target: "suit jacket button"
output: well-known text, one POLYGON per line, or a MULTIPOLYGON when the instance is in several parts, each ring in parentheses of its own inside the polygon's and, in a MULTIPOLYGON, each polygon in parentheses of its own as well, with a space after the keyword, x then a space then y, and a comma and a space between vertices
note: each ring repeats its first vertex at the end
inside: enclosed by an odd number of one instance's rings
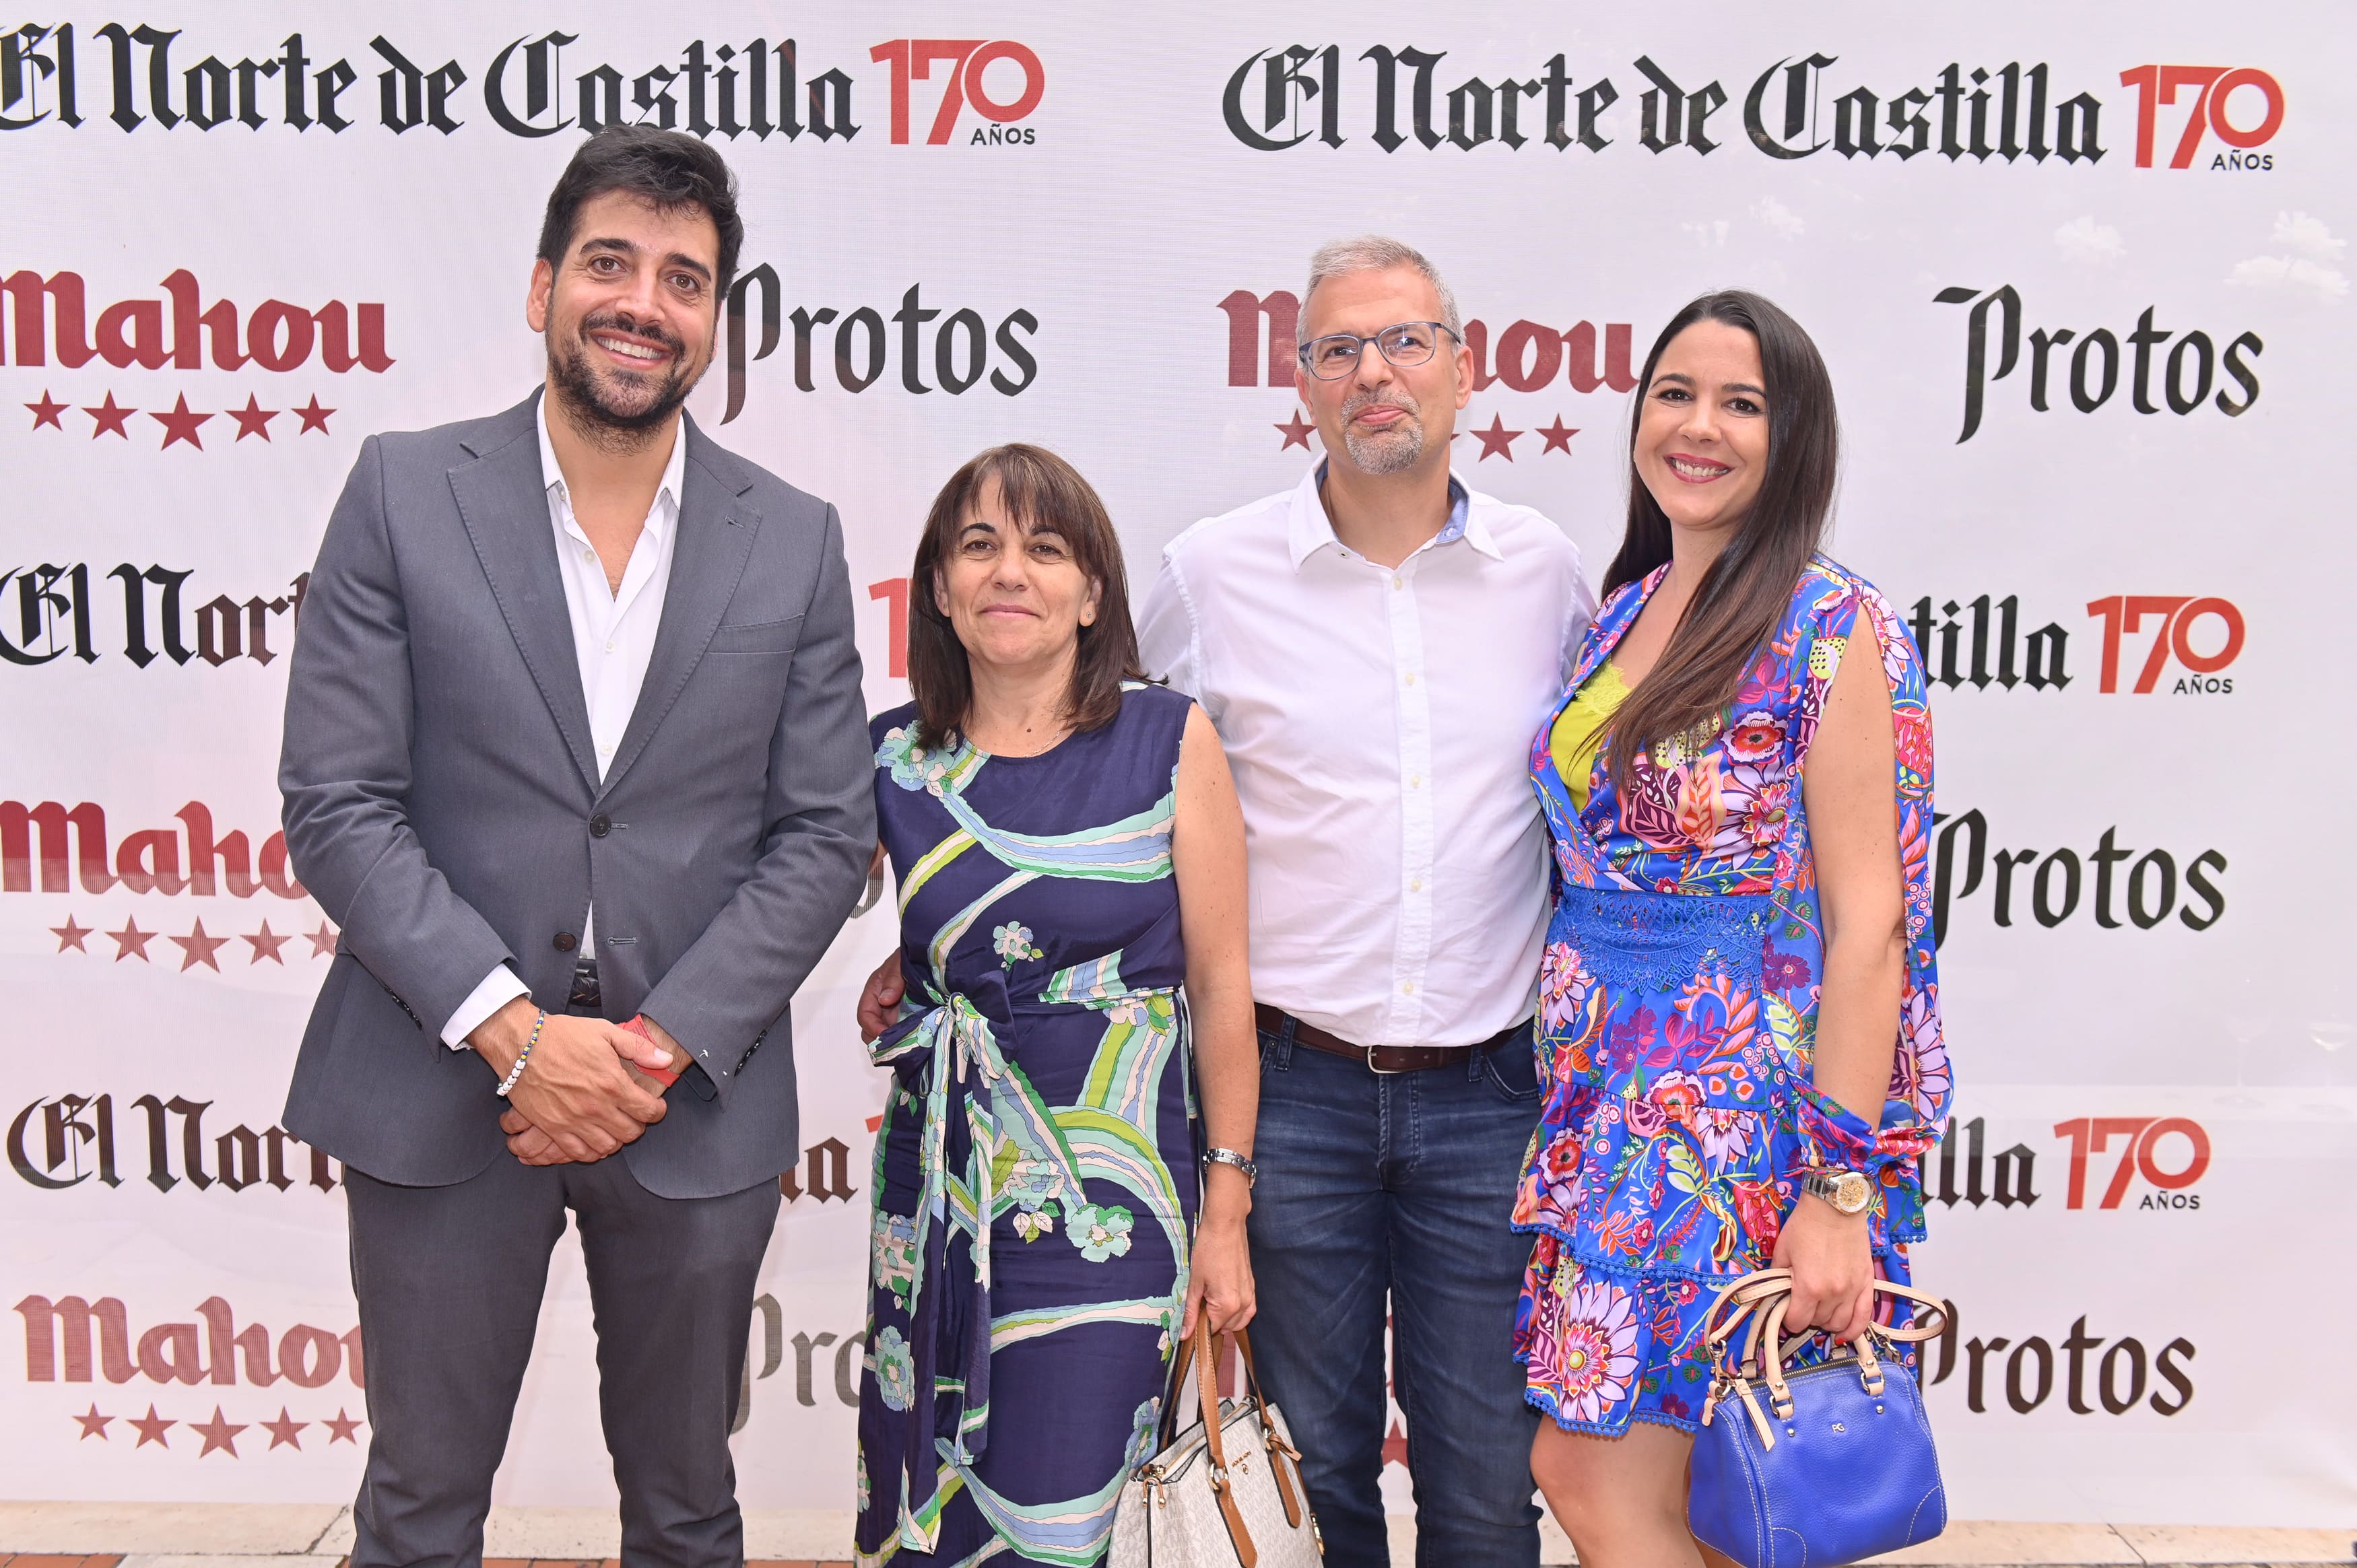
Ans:
POLYGON ((609 816, 601 813, 591 817, 588 825, 588 830, 592 837, 602 838, 608 835, 611 826, 609 816))
POLYGON ((554 950, 561 952, 569 952, 576 949, 578 939, 575 934, 567 931, 560 931, 554 937, 552 944, 554 950))

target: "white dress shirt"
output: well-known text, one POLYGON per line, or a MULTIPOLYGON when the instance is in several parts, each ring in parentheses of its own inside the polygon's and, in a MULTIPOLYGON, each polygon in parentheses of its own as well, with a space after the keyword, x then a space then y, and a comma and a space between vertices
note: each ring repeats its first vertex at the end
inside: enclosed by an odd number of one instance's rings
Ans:
MULTIPOLYGON (((619 589, 610 588, 597 552, 576 520, 550 436, 544 395, 535 420, 550 519, 599 776, 603 779, 635 709, 655 644, 674 554, 683 473, 684 442, 677 428, 659 489, 624 570, 619 589)), ((529 991, 510 965, 493 970, 448 1019, 440 1036, 452 1048, 463 1048, 470 1033, 507 1002, 529 991)), ((593 956, 593 914, 584 911, 581 952, 593 956)))
POLYGON ((1538 512, 1471 492, 1452 476, 1450 524, 1394 569, 1379 565, 1340 543, 1319 496, 1321 465, 1293 490, 1193 525, 1170 543, 1138 621, 1143 665, 1201 702, 1222 738, 1235 778, 1248 836, 1250 958, 1254 998, 1357 1044, 1456 1046, 1480 1042, 1531 1015, 1550 910, 1544 823, 1526 770, 1533 737, 1559 696, 1596 606, 1575 544, 1538 512))

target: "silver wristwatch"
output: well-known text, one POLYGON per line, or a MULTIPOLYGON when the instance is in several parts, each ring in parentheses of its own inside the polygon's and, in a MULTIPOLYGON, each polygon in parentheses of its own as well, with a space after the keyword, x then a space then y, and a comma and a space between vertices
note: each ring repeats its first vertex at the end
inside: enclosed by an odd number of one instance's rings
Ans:
POLYGON ((1214 1147, 1206 1151, 1202 1156, 1204 1165, 1215 1163, 1229 1165, 1242 1172, 1247 1181, 1248 1190, 1256 1185, 1257 1166, 1250 1158, 1232 1150, 1214 1147))
POLYGON ((1846 1217, 1864 1213, 1871 1200, 1871 1185, 1862 1173, 1846 1169, 1809 1170, 1803 1177, 1802 1191, 1823 1200, 1846 1217))

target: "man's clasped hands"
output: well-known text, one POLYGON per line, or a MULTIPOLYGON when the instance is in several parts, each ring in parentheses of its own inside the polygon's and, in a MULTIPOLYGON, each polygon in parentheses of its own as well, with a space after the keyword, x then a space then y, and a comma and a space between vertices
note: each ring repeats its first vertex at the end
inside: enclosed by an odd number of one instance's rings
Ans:
POLYGON ((652 1018, 639 1018, 644 1036, 597 1017, 548 1014, 534 1042, 532 1032, 541 1011, 526 997, 510 1001, 468 1036, 468 1043, 502 1082, 529 1042, 532 1055, 510 1092, 500 1125, 517 1159, 533 1165, 596 1162, 613 1154, 666 1114, 665 1081, 650 1075, 655 1070, 674 1076, 688 1066, 688 1052, 652 1018))

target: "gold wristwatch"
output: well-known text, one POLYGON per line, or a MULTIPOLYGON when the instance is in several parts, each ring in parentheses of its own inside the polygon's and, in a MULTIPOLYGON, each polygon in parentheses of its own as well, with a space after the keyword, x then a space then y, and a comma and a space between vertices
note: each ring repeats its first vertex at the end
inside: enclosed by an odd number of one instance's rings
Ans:
POLYGON ((1866 1211, 1871 1200, 1871 1187, 1867 1177, 1859 1172, 1844 1169, 1808 1170, 1802 1182, 1803 1191, 1827 1203, 1838 1212, 1846 1216, 1855 1216, 1866 1211))

